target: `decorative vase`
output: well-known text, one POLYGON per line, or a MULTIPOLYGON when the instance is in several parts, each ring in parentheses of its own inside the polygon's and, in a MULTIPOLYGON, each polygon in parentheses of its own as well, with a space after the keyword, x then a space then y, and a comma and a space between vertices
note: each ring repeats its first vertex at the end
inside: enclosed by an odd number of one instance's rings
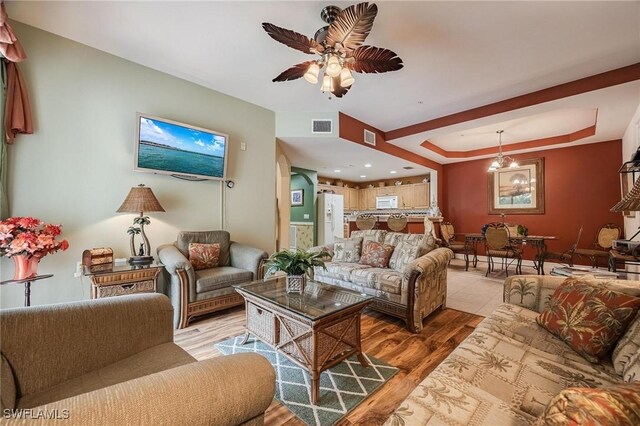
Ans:
POLYGON ((12 257, 14 261, 14 280, 21 280, 37 275, 37 269, 40 259, 40 258, 36 256, 17 255, 12 257))
POLYGON ((286 292, 289 293, 299 293, 299 294, 303 293, 306 283, 306 275, 286 275, 286 292))

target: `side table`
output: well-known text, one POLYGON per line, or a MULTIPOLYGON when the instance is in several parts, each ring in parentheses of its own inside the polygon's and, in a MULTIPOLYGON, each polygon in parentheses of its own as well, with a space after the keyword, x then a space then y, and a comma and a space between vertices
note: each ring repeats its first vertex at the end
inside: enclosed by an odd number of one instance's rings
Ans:
POLYGON ((84 267, 84 275, 89 276, 92 284, 91 291, 91 299, 141 293, 152 293, 157 291, 157 279, 159 274, 165 266, 160 263, 155 262, 147 265, 121 264, 112 264, 105 268, 103 264, 92 268, 84 267))
POLYGON ((15 283, 24 283, 25 287, 25 292, 24 307, 30 307, 31 284, 32 282, 40 280, 49 278, 53 276, 52 274, 46 274, 44 275, 36 275, 28 278, 17 280, 8 280, 0 282, 0 285, 15 283))

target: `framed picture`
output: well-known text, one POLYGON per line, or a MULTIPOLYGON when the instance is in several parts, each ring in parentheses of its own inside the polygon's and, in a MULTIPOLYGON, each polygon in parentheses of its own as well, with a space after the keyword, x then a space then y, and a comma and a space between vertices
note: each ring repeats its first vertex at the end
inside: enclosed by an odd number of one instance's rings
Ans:
POLYGON ((291 206, 303 206, 304 204, 304 190, 302 189, 294 189, 296 190, 291 190, 291 206))
POLYGON ((544 195, 544 158, 521 160, 518 168, 503 168, 488 174, 488 206, 489 214, 544 214, 545 210, 544 195))

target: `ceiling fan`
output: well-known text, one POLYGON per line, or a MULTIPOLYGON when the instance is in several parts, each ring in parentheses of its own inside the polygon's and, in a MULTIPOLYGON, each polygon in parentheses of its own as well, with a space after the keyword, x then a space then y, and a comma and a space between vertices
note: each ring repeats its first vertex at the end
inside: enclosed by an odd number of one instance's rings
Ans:
POLYGON ((309 38, 297 32, 279 27, 270 23, 262 23, 264 30, 275 40, 303 53, 320 55, 320 59, 302 62, 284 71, 271 81, 275 82, 289 81, 303 77, 312 84, 318 83, 321 68, 325 67, 321 88, 322 93, 329 92, 340 98, 346 94, 354 81, 352 72, 363 73, 380 73, 400 70, 403 66, 403 62, 392 50, 362 44, 371 30, 378 10, 375 4, 365 2, 342 9, 336 6, 327 6, 321 12, 321 17, 328 25, 321 28, 316 32, 313 38, 309 38))

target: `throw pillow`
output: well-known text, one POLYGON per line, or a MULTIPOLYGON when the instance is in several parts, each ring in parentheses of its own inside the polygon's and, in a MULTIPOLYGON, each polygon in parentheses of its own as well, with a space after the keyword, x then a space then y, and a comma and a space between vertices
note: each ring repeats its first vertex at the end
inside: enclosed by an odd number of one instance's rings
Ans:
POLYGON ((540 325, 561 339, 590 362, 596 363, 609 352, 635 316, 640 304, 640 298, 635 297, 611 290, 595 287, 573 278, 568 278, 554 292, 546 308, 536 319, 540 325))
POLYGON ((616 344, 612 353, 612 361, 615 371, 620 375, 622 375, 625 368, 630 359, 640 348, 640 312, 635 318, 627 330, 616 344))
POLYGON ((368 241, 363 244, 363 251, 359 263, 365 265, 367 265, 378 268, 388 268, 390 258, 394 250, 393 246, 381 244, 374 241, 368 241))
POLYGON ((362 237, 363 239, 363 250, 365 244, 369 241, 374 241, 379 243, 383 243, 385 236, 388 232, 385 230, 379 230, 374 229, 370 230, 360 230, 352 231, 349 238, 353 238, 362 237))
POLYGON ((636 353, 632 355, 627 363, 623 372, 623 378, 625 382, 640 382, 640 348, 636 353))
POLYGON ((334 253, 333 262, 340 262, 357 263, 360 259, 363 238, 360 237, 346 239, 344 238, 336 238, 334 245, 334 253))
POLYGON ((599 388, 568 388, 563 390, 550 401, 541 417, 537 418, 536 425, 606 425, 631 426, 640 424, 640 382, 631 384, 620 384, 599 388))
POLYGON ((389 267, 397 271, 403 272, 402 271, 406 265, 417 258, 419 254, 421 248, 418 241, 402 241, 395 248, 389 262, 389 267))
POLYGON ((189 262, 191 263, 195 270, 209 269, 210 268, 217 267, 219 263, 220 251, 220 244, 216 243, 213 244, 189 243, 189 262))

